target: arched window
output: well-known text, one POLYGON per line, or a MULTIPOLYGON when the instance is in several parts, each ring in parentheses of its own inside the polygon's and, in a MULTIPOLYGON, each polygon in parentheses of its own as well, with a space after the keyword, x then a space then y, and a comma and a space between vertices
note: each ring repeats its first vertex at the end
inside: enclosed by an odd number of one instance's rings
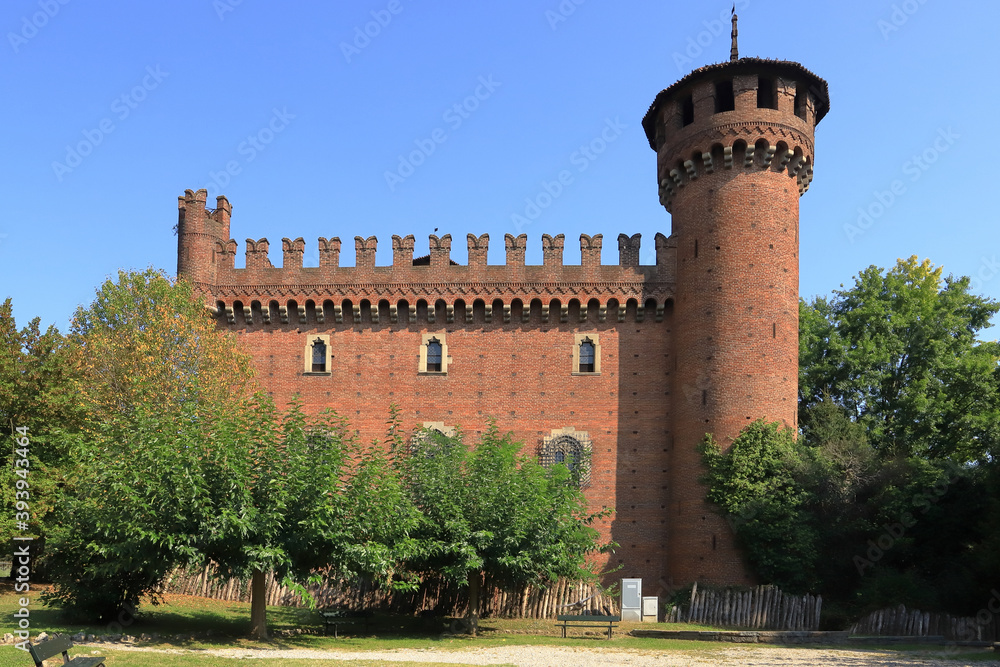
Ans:
POLYGON ((592 444, 588 433, 576 431, 572 426, 561 429, 553 430, 551 436, 545 437, 539 455, 540 463, 545 467, 561 464, 567 467, 571 473, 574 484, 584 487, 589 485, 591 474, 591 462, 592 444))
POLYGON ((601 370, 599 336, 595 334, 574 334, 574 341, 572 374, 590 374, 595 375, 600 374, 601 370))
POLYGON ((304 359, 304 365, 303 370, 304 374, 316 374, 329 375, 331 372, 331 365, 332 357, 331 352, 330 335, 312 335, 307 337, 303 355, 304 359))
POLYGON ((435 333, 433 334, 423 334, 419 357, 418 372, 424 374, 430 374, 443 375, 447 374, 450 361, 445 333, 435 333))
POLYGON ((580 344, 580 359, 579 372, 586 373, 594 372, 595 364, 595 348, 593 342, 586 340, 580 344))
POLYGON ((322 339, 317 339, 313 342, 312 351, 313 355, 312 366, 312 372, 326 372, 326 357, 327 347, 322 339))
POLYGON ((427 344, 427 372, 441 372, 442 368, 442 343, 436 339, 431 339, 427 344))

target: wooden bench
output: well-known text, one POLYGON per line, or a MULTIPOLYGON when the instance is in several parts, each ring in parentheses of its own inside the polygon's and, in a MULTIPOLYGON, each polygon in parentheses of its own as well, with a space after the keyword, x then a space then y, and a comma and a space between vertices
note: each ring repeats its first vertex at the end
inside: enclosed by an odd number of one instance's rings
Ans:
POLYGON ((68 637, 55 637, 46 641, 33 645, 29 644, 29 651, 37 667, 43 667, 43 661, 61 654, 65 665, 76 667, 98 667, 105 664, 106 657, 78 657, 70 658, 67 651, 74 646, 68 637))
POLYGON ((557 620, 561 622, 555 625, 562 628, 562 637, 566 639, 568 627, 596 627, 606 629, 608 639, 612 639, 612 632, 616 625, 621 620, 621 616, 591 615, 557 615, 557 620))
POLYGON ((340 625, 354 624, 363 621, 365 625, 365 633, 368 629, 368 614, 364 612, 351 612, 353 611, 337 608, 325 608, 318 611, 323 620, 324 626, 324 635, 328 635, 328 630, 332 626, 334 630, 334 637, 337 639, 340 625))

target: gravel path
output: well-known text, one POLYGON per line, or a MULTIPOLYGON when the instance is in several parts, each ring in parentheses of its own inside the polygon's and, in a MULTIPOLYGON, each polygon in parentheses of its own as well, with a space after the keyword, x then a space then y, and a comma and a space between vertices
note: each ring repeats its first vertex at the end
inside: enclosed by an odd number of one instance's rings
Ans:
POLYGON ((814 667, 818 665, 843 667, 1000 667, 1000 661, 974 662, 907 657, 888 652, 772 647, 731 647, 721 651, 673 653, 652 651, 517 645, 469 650, 403 649, 387 651, 323 651, 303 649, 274 650, 262 649, 212 649, 198 650, 131 647, 120 645, 95 644, 90 646, 121 651, 131 651, 210 655, 235 659, 270 658, 274 659, 349 660, 377 660, 389 663, 398 661, 437 662, 482 665, 514 664, 520 667, 561 667, 568 664, 577 667, 597 667, 625 665, 632 667, 654 666, 659 667, 814 667))

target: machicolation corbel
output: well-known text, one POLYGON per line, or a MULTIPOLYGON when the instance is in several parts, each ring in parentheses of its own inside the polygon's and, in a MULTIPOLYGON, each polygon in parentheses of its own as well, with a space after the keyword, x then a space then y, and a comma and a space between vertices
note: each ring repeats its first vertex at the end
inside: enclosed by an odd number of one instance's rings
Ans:
POLYGON ((702 160, 704 164, 706 172, 710 174, 714 172, 714 165, 712 156, 710 152, 702 152, 702 160))

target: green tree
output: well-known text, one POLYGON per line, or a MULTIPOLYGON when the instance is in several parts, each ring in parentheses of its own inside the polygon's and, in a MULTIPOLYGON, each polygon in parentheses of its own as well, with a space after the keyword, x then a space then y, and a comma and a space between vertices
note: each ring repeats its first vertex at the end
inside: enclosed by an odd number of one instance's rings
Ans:
POLYGON ((143 596, 152 595, 163 576, 176 565, 198 557, 190 522, 198 515, 199 477, 191 473, 222 417, 254 423, 246 414, 255 408, 250 358, 236 347, 235 339, 218 331, 199 299, 185 283, 174 283, 159 271, 120 272, 117 281, 107 280, 97 292, 93 304, 75 313, 67 347, 78 372, 72 379, 70 395, 84 412, 80 438, 75 441, 67 484, 62 490, 47 555, 57 587, 51 599, 62 602, 80 616, 111 618, 124 606, 137 606, 143 596))
POLYGON ((84 375, 77 390, 91 417, 74 458, 79 462, 73 492, 65 495, 52 548, 57 588, 50 597, 85 615, 107 618, 154 595, 162 578, 177 565, 213 565, 219 574, 252 578, 251 635, 267 638, 263 582, 267 571, 290 583, 305 581, 324 568, 343 574, 366 574, 396 588, 414 585, 398 575, 403 570, 395 549, 406 549, 406 535, 417 515, 385 456, 355 444, 343 421, 330 414, 308 418, 295 403, 282 415, 254 385, 248 356, 239 350, 234 337, 220 332, 186 284, 174 284, 159 272, 125 273, 102 287, 90 308, 78 312, 73 327, 84 375))
MULTIPOLYGON (((71 391, 72 382, 77 371, 69 354, 65 337, 53 326, 42 332, 37 317, 19 330, 15 322, 11 300, 7 299, 0 306, 0 428, 5 432, 4 443, 13 444, 9 438, 18 426, 27 429, 30 443, 28 459, 29 467, 22 474, 28 477, 31 510, 27 529, 17 529, 14 512, 7 512, 0 520, 0 542, 9 545, 14 534, 29 533, 41 538, 36 544, 43 543, 51 517, 52 503, 58 488, 66 483, 65 472, 70 444, 80 428, 82 412, 71 391)), ((13 446, 5 446, 0 454, 0 496, 5 507, 14 507, 14 474, 11 463, 13 446)))
MULTIPOLYGON (((607 508, 588 514, 585 500, 569 469, 561 463, 548 469, 521 453, 522 443, 514 441, 511 433, 501 434, 492 421, 476 445, 469 449, 460 434, 450 437, 431 431, 420 432, 412 441, 409 454, 401 458, 402 475, 421 517, 414 535, 417 549, 409 563, 416 572, 436 572, 455 584, 468 586, 469 603, 467 617, 470 632, 477 633, 483 571, 489 572, 493 580, 512 587, 521 584, 546 584, 561 577, 595 581, 598 575, 587 562, 587 554, 609 549, 614 545, 601 545, 592 522, 611 513, 607 508)), ((397 452, 404 446, 397 440, 397 452)))
POLYGON ((819 531, 818 547, 824 555, 817 570, 824 594, 848 615, 898 603, 962 613, 978 611, 983 586, 996 580, 995 571, 984 564, 992 562, 990 537, 1000 526, 988 508, 994 501, 1000 421, 1000 349, 996 343, 978 340, 1000 303, 969 293, 969 278, 943 277, 943 270, 911 256, 887 271, 871 266, 856 277, 852 287, 800 305, 800 445, 814 450, 814 466, 806 484, 813 498, 809 510, 819 531))
POLYGON ((942 277, 942 269, 911 256, 888 271, 872 266, 859 274, 852 289, 835 291, 833 300, 819 299, 800 305, 800 410, 806 410, 826 394, 866 429, 871 445, 882 457, 909 456, 952 458, 958 462, 985 461, 1000 452, 1000 344, 978 341, 977 336, 1000 309, 1000 302, 969 294, 969 278, 942 277))
POLYGON ((812 590, 817 583, 818 535, 809 510, 812 499, 806 477, 812 465, 808 452, 796 445, 792 430, 780 428, 780 424, 758 420, 744 428, 724 453, 710 435, 702 443, 702 453, 707 469, 705 480, 708 486, 707 499, 729 518, 748 559, 758 576, 764 580, 794 591, 812 590))

